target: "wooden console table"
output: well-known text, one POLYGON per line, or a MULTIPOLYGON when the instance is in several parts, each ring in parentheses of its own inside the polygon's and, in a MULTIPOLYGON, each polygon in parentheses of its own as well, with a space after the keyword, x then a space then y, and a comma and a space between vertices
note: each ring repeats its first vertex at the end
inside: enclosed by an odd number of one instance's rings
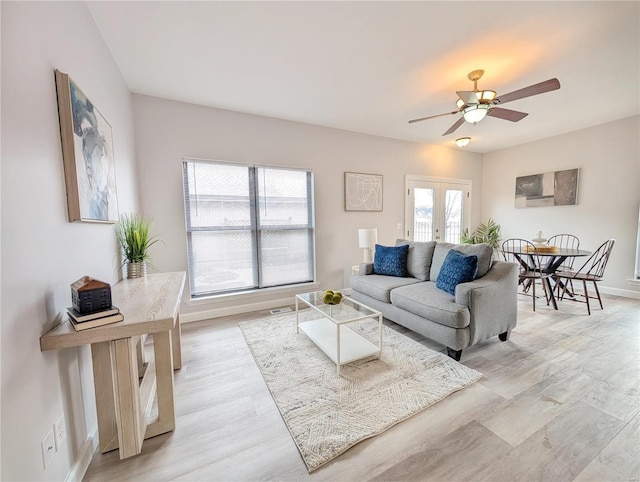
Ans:
POLYGON ((179 318, 179 308, 186 277, 184 272, 150 274, 142 278, 122 280, 112 287, 112 302, 124 315, 124 321, 77 332, 63 314, 61 323, 40 338, 41 351, 60 349, 90 344, 92 357, 100 447, 102 454, 118 448, 121 460, 140 453, 144 439, 174 430, 175 424, 173 370, 181 367, 181 332, 179 318), (153 336, 154 359, 145 363, 143 348, 145 335, 153 336), (158 414, 156 420, 148 421, 156 397, 158 414))

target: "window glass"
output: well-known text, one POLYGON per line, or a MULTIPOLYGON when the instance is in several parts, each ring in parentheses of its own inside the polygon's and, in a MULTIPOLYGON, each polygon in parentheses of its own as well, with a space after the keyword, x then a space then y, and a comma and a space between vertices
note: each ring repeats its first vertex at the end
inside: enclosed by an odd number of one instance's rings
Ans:
POLYGON ((191 297, 227 292, 247 290, 314 281, 314 229, 312 195, 313 189, 313 177, 311 171, 280 168, 261 167, 204 161, 187 160, 183 164, 186 221, 191 297))

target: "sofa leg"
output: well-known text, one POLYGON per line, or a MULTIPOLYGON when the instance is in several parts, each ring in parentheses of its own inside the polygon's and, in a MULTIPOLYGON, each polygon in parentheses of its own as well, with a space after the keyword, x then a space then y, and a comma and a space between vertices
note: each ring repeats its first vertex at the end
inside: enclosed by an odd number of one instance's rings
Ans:
POLYGON ((505 332, 498 335, 500 340, 504 342, 505 341, 509 340, 510 336, 511 330, 509 330, 505 332))
POLYGON ((462 350, 454 350, 448 347, 447 348, 447 355, 457 361, 460 361, 462 352, 462 350))

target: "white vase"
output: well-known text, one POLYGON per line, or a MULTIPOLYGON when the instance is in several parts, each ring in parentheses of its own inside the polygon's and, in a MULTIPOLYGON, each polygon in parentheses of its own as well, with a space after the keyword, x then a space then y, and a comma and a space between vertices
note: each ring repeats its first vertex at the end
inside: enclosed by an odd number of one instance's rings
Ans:
POLYGON ((127 263, 127 278, 136 278, 145 277, 147 273, 147 265, 145 261, 140 262, 131 262, 127 263))

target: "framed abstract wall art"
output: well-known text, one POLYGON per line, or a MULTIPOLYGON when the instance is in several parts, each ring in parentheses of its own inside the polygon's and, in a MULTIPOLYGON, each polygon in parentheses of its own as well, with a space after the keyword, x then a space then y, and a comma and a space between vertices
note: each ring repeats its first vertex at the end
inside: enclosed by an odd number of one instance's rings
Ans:
POLYGON ((345 172, 345 211, 383 211, 383 175, 361 173, 345 172))
POLYGON ((118 209, 113 142, 111 126, 68 75, 55 69, 55 75, 61 136, 69 221, 115 223, 118 219, 118 209))
POLYGON ((515 207, 519 208, 549 206, 572 205, 577 204, 577 193, 579 169, 566 170, 518 177, 516 178, 515 195, 515 207))

